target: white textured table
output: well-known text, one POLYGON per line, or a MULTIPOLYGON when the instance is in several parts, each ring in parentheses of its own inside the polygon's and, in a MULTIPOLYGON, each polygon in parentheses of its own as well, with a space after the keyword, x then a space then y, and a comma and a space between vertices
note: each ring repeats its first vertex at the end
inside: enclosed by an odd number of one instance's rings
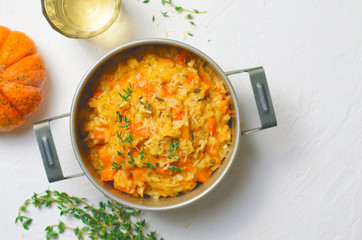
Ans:
MULTIPOLYGON (((30 210, 34 220, 30 231, 26 231, 14 223, 19 205, 34 192, 40 192, 48 188, 56 189, 87 198, 94 204, 105 197, 84 177, 48 184, 32 128, 32 122, 69 112, 74 92, 83 75, 94 62, 112 48, 134 40, 153 37, 163 37, 167 34, 173 39, 184 41, 198 48, 214 59, 225 71, 260 65, 265 68, 278 120, 279 127, 242 137, 241 150, 231 170, 222 182, 206 197, 187 207, 177 210, 161 212, 143 212, 151 228, 167 239, 341 239, 362 239, 362 21, 362 0, 339 1, 335 0, 325 1, 317 0, 293 1, 280 0, 268 1, 214 1, 204 0, 179 2, 184 6, 209 12, 196 18, 197 28, 192 28, 175 15, 170 23, 163 21, 158 27, 151 20, 154 13, 157 17, 162 8, 159 0, 153 0, 146 6, 139 0, 124 0, 120 27, 111 29, 118 39, 112 39, 102 36, 89 41, 68 39, 52 30, 41 13, 40 0, 0 0, 0 24, 15 30, 23 31, 33 38, 45 60, 49 77, 44 101, 36 114, 22 127, 10 133, 0 134, 1 204, 0 225, 1 239, 45 239, 43 230, 47 224, 56 222, 55 211, 49 210, 42 211, 30 210), (183 37, 188 29, 193 29, 194 37, 183 37)), ((67 120, 59 120, 53 127, 59 153, 65 173, 75 173, 79 171, 70 143, 67 120)), ((240 75, 231 78, 238 94, 245 128, 259 125, 249 83, 240 75)), ((73 239, 73 233, 69 232, 60 239, 73 239)))

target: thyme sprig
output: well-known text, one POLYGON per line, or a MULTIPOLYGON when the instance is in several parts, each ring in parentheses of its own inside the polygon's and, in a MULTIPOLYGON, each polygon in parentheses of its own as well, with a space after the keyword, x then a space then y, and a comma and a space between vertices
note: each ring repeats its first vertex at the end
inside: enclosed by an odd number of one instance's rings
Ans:
POLYGON ((143 103, 140 99, 139 101, 142 106, 143 104, 144 109, 148 108, 147 107, 145 103, 143 103))
POLYGON ((170 160, 171 159, 175 157, 175 155, 174 155, 176 150, 178 149, 179 145, 179 140, 175 140, 175 141, 170 142, 171 149, 168 151, 167 156, 170 160))
POLYGON ((126 158, 124 155, 124 154, 117 150, 117 155, 122 156, 120 157, 126 158))
MULTIPOLYGON (((186 17, 185 15, 185 20, 189 21, 189 23, 193 26, 195 26, 196 25, 194 21, 192 21, 194 18, 193 14, 202 14, 208 12, 206 11, 200 11, 196 9, 188 9, 183 7, 179 5, 174 4, 172 0, 161 0, 161 4, 166 7, 167 5, 169 8, 165 9, 169 11, 172 13, 172 9, 173 10, 177 13, 187 13, 186 17)), ((165 18, 169 18, 170 16, 167 11, 160 11, 161 15, 165 18)), ((143 3, 145 4, 147 4, 151 1, 149 0, 144 0, 143 3)), ((152 18, 152 22, 155 22, 155 17, 153 14, 152 18)), ((191 36, 193 36, 193 34, 188 34, 191 36)))
POLYGON ((145 229, 146 224, 145 220, 139 218, 141 211, 125 207, 116 202, 109 200, 99 203, 99 208, 93 206, 86 202, 86 199, 68 195, 64 192, 52 191, 48 190, 39 194, 35 193, 31 198, 26 200, 20 207, 15 222, 20 222, 24 229, 28 230, 32 222, 32 219, 24 215, 31 203, 36 208, 51 207, 55 204, 60 211, 60 216, 70 216, 82 221, 85 226, 79 227, 68 226, 65 222, 59 220, 58 223, 50 225, 45 229, 46 235, 46 239, 55 239, 67 229, 73 231, 77 238, 80 239, 87 235, 90 239, 107 239, 130 240, 143 239, 152 240, 156 240, 156 232, 147 232, 145 229))
POLYGON ((139 154, 141 157, 141 159, 139 160, 143 161, 145 154, 144 156, 145 152, 144 154, 144 148, 143 146, 140 152, 139 150, 139 154))
POLYGON ((162 12, 161 10, 161 15, 162 13, 163 17, 169 17, 169 16, 167 12, 162 12))
POLYGON ((152 105, 149 103, 147 103, 147 105, 141 101, 139 99, 140 104, 143 105, 144 109, 148 109, 147 108, 152 111, 153 111, 152 105))
POLYGON ((132 143, 133 138, 133 134, 131 131, 130 133, 126 138, 122 139, 122 142, 125 143, 127 142, 132 143))
POLYGON ((159 163, 157 163, 154 165, 151 163, 146 163, 146 168, 150 168, 152 170, 157 170, 158 166, 159 168, 159 163))
POLYGON ((121 164, 118 164, 114 162, 112 165, 112 169, 116 170, 117 169, 122 169, 122 168, 124 164, 124 159, 126 159, 126 156, 124 154, 117 150, 117 155, 123 158, 121 161, 121 164))
POLYGON ((178 172, 182 172, 182 169, 181 168, 176 166, 174 162, 173 164, 169 166, 169 168, 172 174, 175 172, 176 169, 178 172))
POLYGON ((118 169, 122 169, 122 168, 124 164, 124 160, 123 161, 122 159, 121 164, 118 164, 114 162, 112 165, 112 169, 114 170, 118 169))
MULTIPOLYGON (((122 138, 122 131, 119 132, 117 129, 117 136, 120 141, 121 139, 121 142, 126 143, 128 142, 132 144, 133 137, 133 133, 131 131, 128 135, 127 130, 127 129, 130 125, 131 124, 131 120, 129 118, 128 120, 126 116, 123 116, 123 119, 124 125, 118 127, 126 129, 125 130, 125 136, 126 137, 122 138)), ((120 116, 116 117, 121 119, 122 116, 118 117, 120 116)))
POLYGON ((173 121, 173 116, 171 111, 169 111, 167 115, 168 116, 170 116, 171 120, 172 123, 173 121))
POLYGON ((117 116, 117 120, 120 124, 122 121, 122 119, 123 117, 119 111, 116 111, 117 116))
POLYGON ((149 102, 148 104, 148 108, 152 111, 153 111, 153 108, 151 104, 149 102))
POLYGON ((165 101, 161 98, 157 97, 155 97, 158 101, 163 102, 165 101))
POLYGON ((122 126, 119 127, 127 129, 129 126, 131 122, 131 121, 129 118, 128 120, 126 116, 123 116, 123 120, 125 124, 122 126))
POLYGON ((121 89, 124 91, 124 95, 122 95, 119 91, 118 93, 122 100, 122 102, 128 99, 131 95, 131 94, 133 91, 131 86, 129 82, 128 84, 130 86, 126 88, 128 89, 121 89))
POLYGON ((132 156, 131 152, 128 152, 128 155, 130 160, 128 162, 129 164, 134 165, 134 161, 135 161, 133 157, 132 156))
POLYGON ((177 12, 181 12, 183 11, 191 13, 196 14, 206 13, 206 11, 199 11, 195 9, 187 9, 180 6, 176 5, 171 1, 173 0, 161 0, 162 5, 169 5, 174 8, 175 11, 177 12))

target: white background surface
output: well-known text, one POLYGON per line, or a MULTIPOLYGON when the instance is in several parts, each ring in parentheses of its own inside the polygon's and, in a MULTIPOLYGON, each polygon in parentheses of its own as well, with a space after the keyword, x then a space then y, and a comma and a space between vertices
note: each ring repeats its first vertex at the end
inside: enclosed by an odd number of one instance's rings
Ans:
MULTIPOLYGON (((152 0, 147 6, 136 0, 124 0, 122 14, 116 27, 112 28, 102 36, 92 40, 80 40, 68 39, 53 30, 42 15, 39 0, 0 0, 0 24, 15 30, 23 31, 35 41, 46 62, 48 77, 45 98, 38 111, 24 126, 10 133, 0 134, 0 198, 1 204, 0 225, 1 239, 45 239, 43 229, 49 224, 55 223, 57 211, 29 211, 34 220, 30 231, 26 231, 14 223, 18 207, 34 192, 41 192, 48 188, 55 189, 88 198, 93 204, 105 198, 85 177, 48 184, 32 128, 32 123, 50 117, 69 112, 76 87, 84 74, 93 63, 112 48, 134 40, 153 37, 165 37, 164 29, 172 39, 184 41, 200 49, 216 61, 225 71, 261 65, 265 68, 278 120, 278 127, 242 137, 241 150, 230 171, 216 188, 204 198, 185 208, 162 212, 144 212, 143 216, 149 221, 149 229, 155 230, 166 239, 354 239, 362 239, 362 17, 362 0, 315 0, 293 1, 283 0, 265 1, 218 1, 214 0, 176 1, 185 7, 209 11, 195 19, 198 28, 192 28, 180 17, 173 15, 171 23, 164 21, 157 27, 151 20, 153 14, 157 16, 162 8, 159 0, 152 0), (194 33, 195 37, 183 37, 190 28, 194 33), (111 40, 106 34, 117 37, 111 40)), ((244 128, 259 126, 249 82, 240 76, 230 78, 238 92, 244 128)), ((70 143, 66 118, 54 124, 54 133, 65 174, 79 171, 70 143)), ((69 232, 60 239, 73 239, 73 234, 69 232)))

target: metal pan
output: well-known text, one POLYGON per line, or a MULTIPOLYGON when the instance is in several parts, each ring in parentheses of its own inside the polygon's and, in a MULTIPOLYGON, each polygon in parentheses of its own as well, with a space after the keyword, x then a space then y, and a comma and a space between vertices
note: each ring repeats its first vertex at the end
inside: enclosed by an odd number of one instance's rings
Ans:
POLYGON ((70 134, 72 142, 72 146, 77 159, 84 173, 93 184, 103 193, 108 197, 122 204, 135 208, 149 210, 164 210, 182 207, 202 197, 213 189, 221 180, 225 175, 232 164, 237 154, 241 137, 243 135, 268 128, 276 126, 277 122, 264 70, 262 67, 258 67, 225 72, 210 58, 199 50, 184 43, 166 39, 146 39, 148 40, 135 41, 120 47, 108 53, 92 66, 89 71, 85 74, 76 91, 72 104, 70 114, 66 114, 42 121, 34 124, 34 128, 44 165, 49 182, 53 182, 82 175, 64 176, 62 172, 49 125, 50 121, 64 117, 70 116, 70 134), (137 198, 117 190, 110 185, 102 181, 93 168, 87 159, 87 153, 88 149, 83 140, 82 129, 81 125, 83 121, 82 110, 87 108, 87 103, 89 99, 95 91, 98 83, 98 76, 109 62, 114 61, 127 54, 140 48, 146 46, 154 46, 173 47, 188 52, 204 61, 224 83, 231 95, 232 99, 230 105, 232 111, 231 122, 232 140, 229 153, 223 161, 219 169, 215 171, 207 182, 199 185, 193 190, 175 197, 161 198, 157 200, 150 198, 137 198), (249 74, 261 124, 259 128, 243 131, 241 129, 239 108, 236 94, 228 78, 229 75, 235 74, 244 72, 249 74))

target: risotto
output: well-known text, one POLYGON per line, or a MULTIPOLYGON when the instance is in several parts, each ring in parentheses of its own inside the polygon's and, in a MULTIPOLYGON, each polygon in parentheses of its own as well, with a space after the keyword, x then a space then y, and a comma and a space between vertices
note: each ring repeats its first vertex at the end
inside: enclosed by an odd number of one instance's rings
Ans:
POLYGON ((203 61, 184 51, 168 48, 149 48, 141 53, 131 54, 117 65, 100 76, 98 88, 87 104, 93 110, 88 113, 83 126, 86 133, 85 140, 89 148, 89 159, 103 181, 113 184, 114 188, 137 197, 149 196, 156 199, 160 197, 173 197, 177 195, 194 189, 198 182, 203 183, 207 181, 212 173, 218 168, 228 152, 231 139, 231 131, 228 123, 230 116, 229 102, 231 98, 222 81, 216 77, 203 61))

